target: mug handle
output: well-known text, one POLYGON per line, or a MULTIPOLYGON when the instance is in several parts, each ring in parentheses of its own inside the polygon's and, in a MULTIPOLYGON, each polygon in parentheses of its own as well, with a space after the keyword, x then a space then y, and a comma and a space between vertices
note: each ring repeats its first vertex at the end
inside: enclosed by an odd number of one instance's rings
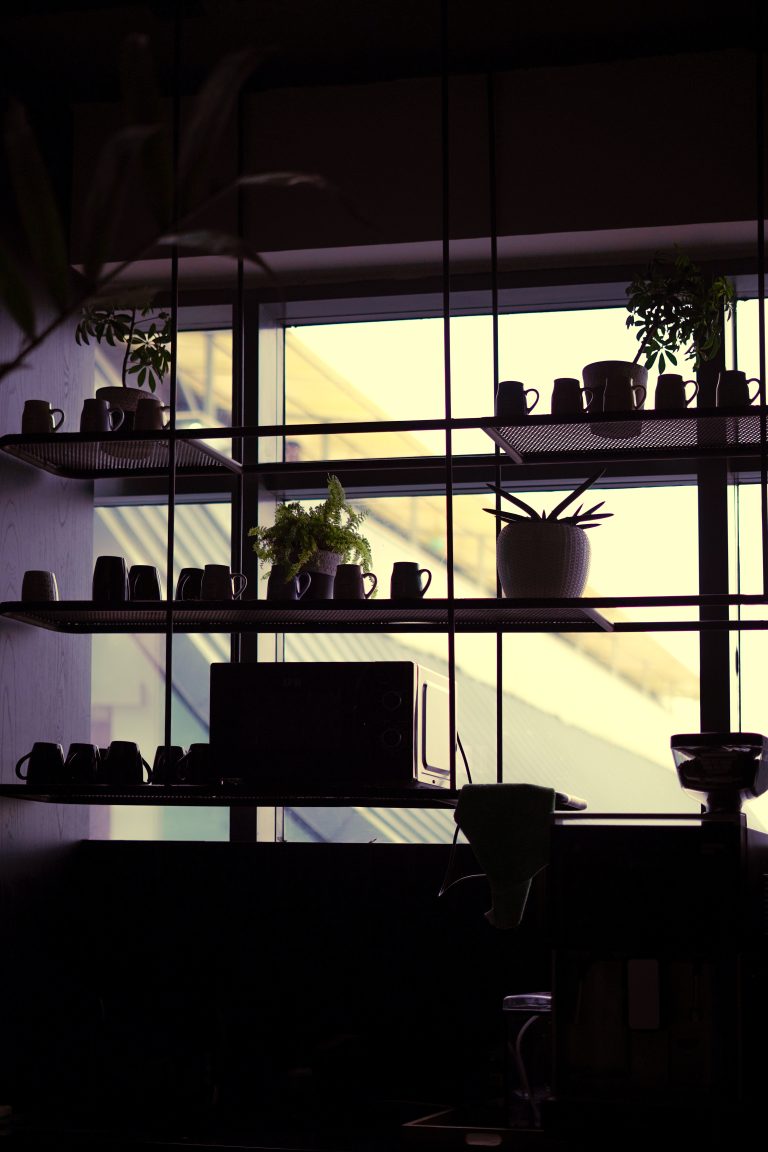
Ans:
POLYGON ((364 593, 364 598, 367 599, 371 597, 376 589, 377 585, 377 578, 375 574, 370 572, 365 572, 361 575, 363 580, 369 579, 373 581, 372 585, 368 591, 364 593))
POLYGON ((760 382, 759 378, 752 378, 747 381, 747 385, 750 383, 756 383, 758 386, 758 388, 754 395, 748 400, 749 404, 751 404, 758 398, 760 391, 760 382))
POLYGON ((584 406, 584 411, 588 411, 596 397, 596 392, 592 389, 585 386, 582 388, 582 392, 586 395, 589 392, 589 398, 584 406))
POLYGON ((686 398, 685 402, 686 406, 691 404, 698 394, 699 390, 699 386, 696 380, 690 380, 684 382, 683 389, 689 384, 693 384, 694 390, 690 397, 691 398, 686 398))
POLYGON ((142 755, 141 762, 147 773, 147 783, 151 783, 153 778, 153 769, 145 759, 142 755))
POLYGON ((233 591, 233 599, 237 599, 241 596, 247 585, 247 577, 241 573, 232 573, 233 591), (238 587, 236 587, 238 582, 241 582, 238 587))
POLYGON ((58 430, 64 422, 65 416, 63 410, 56 408, 52 408, 50 413, 59 413, 61 418, 58 423, 54 423, 54 431, 58 430))
MULTIPOLYGON (((539 398, 539 394, 538 390, 534 388, 529 388, 531 389, 526 389, 524 395, 527 397, 529 393, 535 393, 535 400, 531 404, 526 406, 526 410, 529 412, 533 410, 538 402, 539 398)), ((426 588, 423 590, 426 591, 426 588)))
POLYGON ((432 575, 431 571, 427 569, 419 569, 418 573, 419 577, 426 574, 427 578, 426 582, 421 589, 420 596, 424 596, 431 583, 432 575))
POLYGON ((635 406, 635 410, 639 409, 644 402, 646 397, 646 389, 644 385, 640 384, 632 384, 632 390, 635 394, 638 390, 642 391, 642 396, 639 401, 636 401, 635 406))
POLYGON ((297 599, 301 599, 309 589, 312 580, 310 572, 303 572, 297 574, 297 599))
POLYGON ((20 770, 25 761, 29 760, 31 756, 31 751, 30 751, 18 761, 15 767, 15 772, 18 778, 26 782, 27 776, 22 774, 20 770))
POLYGON ((124 411, 121 409, 116 407, 109 409, 108 416, 110 424, 110 430, 115 431, 123 424, 125 417, 124 411), (113 422, 112 417, 117 416, 118 418, 116 422, 113 422))

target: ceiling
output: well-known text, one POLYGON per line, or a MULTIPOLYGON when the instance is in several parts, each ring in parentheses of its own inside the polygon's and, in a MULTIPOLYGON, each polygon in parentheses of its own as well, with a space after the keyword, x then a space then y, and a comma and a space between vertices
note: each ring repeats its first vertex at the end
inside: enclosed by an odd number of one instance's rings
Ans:
POLYGON ((264 87, 353 83, 438 74, 442 65, 442 11, 446 11, 445 62, 451 72, 479 72, 738 48, 749 49, 763 38, 758 25, 765 6, 758 0, 732 0, 727 11, 692 0, 647 0, 640 6, 608 0, 580 4, 559 0, 530 5, 507 0, 382 0, 377 5, 358 0, 223 0, 125 5, 114 3, 43 3, 31 1, 4 15, 2 86, 29 102, 35 94, 57 92, 69 100, 110 99, 117 95, 117 59, 119 42, 130 32, 144 31, 151 35, 160 72, 171 87, 177 8, 180 13, 183 88, 194 88, 219 57, 250 42, 263 48, 265 56, 256 83, 264 87))

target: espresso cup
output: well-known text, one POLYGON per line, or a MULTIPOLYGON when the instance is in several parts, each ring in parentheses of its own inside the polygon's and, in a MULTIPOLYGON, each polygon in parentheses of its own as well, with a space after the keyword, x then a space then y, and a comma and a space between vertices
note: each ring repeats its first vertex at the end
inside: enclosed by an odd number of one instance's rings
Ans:
POLYGON ((80 432, 109 433, 119 428, 124 423, 125 415, 122 409, 110 405, 104 398, 89 398, 84 401, 80 422, 80 432))
POLYGON ((165 745, 157 746, 152 768, 152 783, 158 785, 172 785, 180 782, 179 774, 179 767, 186 755, 183 746, 165 745))
POLYGON ((429 569, 419 568, 416 562, 394 562, 391 580, 391 599, 417 599, 423 597, 431 583, 432 575, 429 569), (426 576, 426 582, 422 584, 422 576, 426 576))
POLYGON ((185 567, 181 569, 177 582, 176 591, 176 599, 181 600, 197 600, 201 599, 202 591, 202 584, 204 572, 202 568, 185 567))
POLYGON ((170 405, 165 405, 158 398, 150 397, 142 397, 137 402, 134 417, 134 431, 147 431, 162 430, 167 427, 168 422, 164 421, 164 413, 170 409, 170 405))
POLYGON ((634 383, 629 379, 609 378, 606 382, 603 394, 603 411, 632 411, 640 409, 645 401, 646 389, 644 385, 634 383))
POLYGON ((534 388, 526 389, 524 383, 519 381, 502 381, 498 383, 495 399, 495 414, 496 418, 515 420, 526 417, 535 406, 539 399, 539 392, 534 388), (532 394, 536 398, 529 403, 527 397, 532 394))
POLYGON ((59 592, 55 572, 44 570, 29 570, 24 573, 22 584, 21 597, 22 601, 59 601, 59 592))
POLYGON ((572 378, 555 378, 554 383, 551 404, 551 414, 557 416, 579 414, 589 409, 594 399, 594 394, 591 389, 584 387, 578 379, 572 378))
POLYGON ((241 573, 232 573, 228 565, 210 564, 205 566, 202 579, 201 592, 201 600, 229 600, 239 598, 247 585, 247 577, 241 573))
POLYGON ((129 787, 144 784, 144 773, 146 769, 148 783, 152 781, 152 770, 142 756, 137 744, 129 741, 112 741, 100 763, 99 782, 112 786, 129 787))
POLYGON ((66 782, 63 748, 61 744, 49 742, 35 742, 31 750, 16 763, 15 770, 17 777, 30 785, 43 786, 62 784, 66 782), (26 774, 22 774, 21 767, 28 761, 26 774))
POLYGON ((682 375, 673 373, 659 374, 655 391, 655 406, 656 410, 667 409, 682 409, 692 403, 699 391, 698 383, 694 380, 684 381, 682 375), (693 385, 693 391, 689 397, 685 394, 687 385, 693 385))
POLYGON ((338 564, 335 575, 333 595, 335 599, 343 599, 360 600, 370 598, 377 587, 377 577, 372 573, 362 571, 362 565, 355 563, 338 564), (366 590, 364 581, 372 581, 370 587, 366 590))
POLYGON ((296 601, 301 599, 307 592, 312 582, 312 576, 307 572, 300 573, 295 576, 286 579, 287 565, 274 565, 269 574, 267 586, 267 599, 275 601, 296 601))
POLYGON ((157 601, 161 599, 160 579, 158 569, 152 565, 132 565, 128 573, 130 600, 136 600, 157 601))
POLYGON ((121 556, 99 556, 95 563, 92 585, 92 597, 94 602, 107 603, 118 603, 127 601, 130 596, 128 577, 128 571, 125 559, 121 556))
POLYGON ((64 413, 60 408, 51 408, 50 401, 31 399, 25 402, 23 411, 21 428, 22 434, 35 434, 48 433, 58 430, 64 421, 64 413), (60 416, 59 420, 55 421, 55 414, 60 416))
POLYGON ((100 751, 97 745, 84 743, 72 743, 69 747, 64 766, 65 777, 69 783, 86 785, 97 783, 99 776, 101 757, 100 751))
POLYGON ((725 370, 720 373, 716 391, 716 403, 718 407, 745 407, 751 405, 759 394, 759 379, 754 378, 748 379, 744 371, 736 370, 725 370), (750 398, 749 387, 753 382, 758 386, 754 394, 750 398))

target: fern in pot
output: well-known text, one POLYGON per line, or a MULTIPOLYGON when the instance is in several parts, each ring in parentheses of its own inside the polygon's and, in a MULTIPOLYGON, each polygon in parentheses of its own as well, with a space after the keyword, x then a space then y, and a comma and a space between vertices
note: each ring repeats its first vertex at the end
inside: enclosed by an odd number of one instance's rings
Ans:
POLYGON ((591 555, 590 545, 586 530, 597 526, 613 513, 601 512, 604 500, 583 511, 583 504, 570 514, 562 515, 583 493, 604 474, 600 471, 586 480, 560 502, 550 513, 538 512, 518 497, 494 485, 487 486, 521 511, 516 512, 488 508, 484 509, 504 525, 497 537, 497 568, 504 597, 509 598, 576 598, 582 595, 587 579, 591 555))

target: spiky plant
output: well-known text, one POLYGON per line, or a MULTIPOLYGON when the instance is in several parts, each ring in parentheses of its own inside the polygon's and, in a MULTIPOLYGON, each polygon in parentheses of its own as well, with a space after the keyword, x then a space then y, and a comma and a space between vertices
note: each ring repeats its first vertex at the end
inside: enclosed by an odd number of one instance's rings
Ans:
POLYGON ((493 508, 482 509, 505 523, 511 523, 531 521, 543 521, 567 524, 584 529, 599 526, 600 521, 613 515, 612 513, 598 511, 605 504, 602 500, 586 511, 582 511, 583 505, 579 505, 576 511, 566 516, 560 514, 592 485, 604 475, 603 469, 586 480, 567 496, 548 514, 544 510, 540 513, 518 497, 495 485, 488 484, 487 487, 525 512, 524 516, 520 514, 493 508))

